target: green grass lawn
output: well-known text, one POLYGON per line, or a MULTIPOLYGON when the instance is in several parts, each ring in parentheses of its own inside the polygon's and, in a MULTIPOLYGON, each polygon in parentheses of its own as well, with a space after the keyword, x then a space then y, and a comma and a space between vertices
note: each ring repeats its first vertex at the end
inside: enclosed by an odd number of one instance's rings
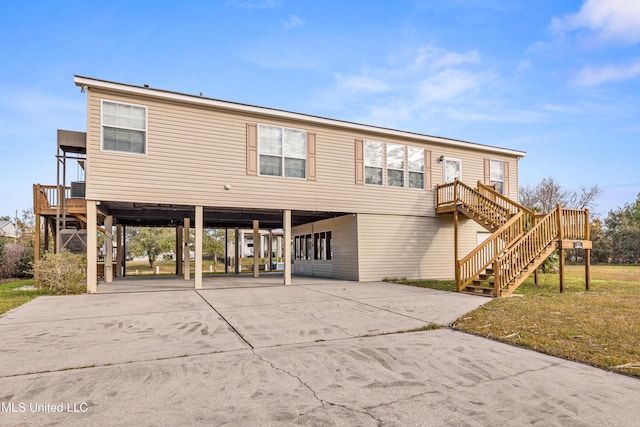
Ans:
MULTIPOLYGON (((590 291, 584 291, 584 266, 567 266, 565 273, 565 293, 559 294, 559 276, 555 274, 541 274, 538 285, 534 285, 532 276, 519 287, 513 297, 492 299, 488 303, 454 322, 453 328, 500 341, 536 350, 545 353, 640 377, 640 266, 622 266, 592 265, 590 291)), ((455 282, 434 281, 432 287, 428 281, 401 283, 455 291, 455 282)))
MULTIPOLYGON (((154 274, 158 266, 160 275, 174 275, 176 270, 176 262, 168 260, 166 261, 155 261, 153 270, 148 261, 127 261, 127 276, 144 275, 150 275, 154 274)), ((224 273, 224 262, 217 262, 214 264, 213 260, 203 260, 203 274, 209 274, 224 273)), ((253 271, 253 258, 240 258, 240 264, 243 272, 253 271)), ((192 272, 195 270, 195 261, 190 261, 190 268, 192 272)), ((259 264, 262 266, 268 261, 262 257, 259 264)), ((233 266, 229 266, 229 272, 233 272, 233 266)))
POLYGON ((13 281, 0 284, 0 315, 10 310, 28 302, 42 295, 50 295, 55 293, 41 289, 24 290, 16 289, 25 286, 29 286, 33 285, 33 279, 13 281))

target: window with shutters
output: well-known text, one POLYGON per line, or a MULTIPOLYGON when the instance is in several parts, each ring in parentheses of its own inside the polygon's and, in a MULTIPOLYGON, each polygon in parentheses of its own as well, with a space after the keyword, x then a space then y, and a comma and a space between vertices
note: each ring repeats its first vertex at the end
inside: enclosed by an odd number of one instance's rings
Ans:
POLYGON ((368 141, 364 141, 364 157, 365 179, 365 184, 376 185, 383 185, 384 143, 377 141, 368 141))
MULTIPOLYGON (((425 189, 425 150, 419 147, 369 140, 362 141, 363 152, 364 174, 364 183, 370 185, 387 186, 391 187, 425 189)), ((359 161, 356 159, 357 166, 359 161)))
POLYGON ((130 104, 121 103, 112 101, 102 100, 101 106, 102 150, 138 154, 146 154, 147 107, 130 104))
POLYGON ((307 131, 301 130, 269 125, 258 125, 258 169, 260 175, 305 179, 307 168, 307 131))

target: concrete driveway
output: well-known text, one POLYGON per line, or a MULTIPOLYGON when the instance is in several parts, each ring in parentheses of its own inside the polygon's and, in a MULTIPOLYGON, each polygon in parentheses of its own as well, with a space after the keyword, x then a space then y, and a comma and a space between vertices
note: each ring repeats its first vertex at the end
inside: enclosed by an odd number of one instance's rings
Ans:
POLYGON ((62 297, 41 297, 0 317, 0 425, 382 425, 594 425, 625 426, 640 425, 640 380, 627 377, 442 328, 412 332, 433 324, 445 325, 486 302, 484 298, 391 284, 326 281, 287 286, 119 293, 62 297))

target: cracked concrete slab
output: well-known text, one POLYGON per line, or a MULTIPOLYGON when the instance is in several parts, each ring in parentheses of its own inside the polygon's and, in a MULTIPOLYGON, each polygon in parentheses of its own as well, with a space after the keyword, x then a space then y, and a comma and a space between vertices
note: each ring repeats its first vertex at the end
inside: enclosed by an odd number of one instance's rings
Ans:
POLYGON ((307 282, 302 286, 96 295, 71 297, 42 297, 0 317, 0 426, 46 425, 336 425, 577 425, 635 426, 640 415, 636 402, 640 389, 639 380, 446 329, 406 333, 396 333, 449 316, 459 317, 488 299, 389 284, 332 283, 324 280, 322 286, 307 282), (40 405, 62 405, 62 413, 39 409, 40 405))
POLYGON ((351 301, 343 300, 291 304, 254 306, 249 310, 243 307, 223 308, 217 309, 236 329, 253 347, 265 347, 289 344, 340 339, 394 332, 418 328, 426 325, 426 322, 399 315, 351 301))
POLYGON ((315 286, 305 286, 305 288, 319 292, 355 301, 402 315, 441 325, 449 325, 462 315, 475 309, 488 301, 486 297, 454 293, 430 289, 387 283, 367 283, 366 286, 337 286, 333 285, 315 286))
POLYGON ((640 380, 446 329, 431 331, 361 338, 351 340, 291 346, 286 349, 274 348, 254 350, 274 366, 282 368, 305 384, 323 401, 368 414, 388 425, 585 425, 607 425, 626 426, 637 425, 640 412, 636 401, 640 391, 640 380))
POLYGON ((136 314, 145 314, 162 312, 192 310, 206 310, 210 309, 197 294, 190 290, 186 291, 155 292, 123 294, 93 295, 42 296, 27 304, 23 305, 0 316, 0 325, 11 323, 21 323, 44 322, 107 316, 118 316, 136 314))

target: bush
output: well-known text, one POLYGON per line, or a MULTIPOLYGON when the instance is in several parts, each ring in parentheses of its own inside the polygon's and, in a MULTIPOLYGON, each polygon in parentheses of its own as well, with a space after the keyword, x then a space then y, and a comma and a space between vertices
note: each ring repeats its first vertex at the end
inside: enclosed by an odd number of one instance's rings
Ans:
POLYGON ((86 292, 86 271, 87 261, 84 255, 73 254, 67 251, 63 251, 56 254, 50 253, 46 254, 43 259, 36 263, 35 270, 38 276, 40 287, 62 294, 78 294, 86 292))
POLYGON ((0 279, 15 278, 27 278, 32 277, 33 273, 32 269, 33 261, 33 249, 30 245, 26 247, 19 243, 16 243, 0 238, 0 279))

